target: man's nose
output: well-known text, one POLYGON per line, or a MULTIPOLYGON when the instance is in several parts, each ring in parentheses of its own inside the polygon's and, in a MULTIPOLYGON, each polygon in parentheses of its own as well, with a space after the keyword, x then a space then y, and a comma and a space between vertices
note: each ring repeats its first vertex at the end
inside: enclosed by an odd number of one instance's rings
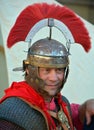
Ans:
POLYGON ((49 79, 55 81, 58 79, 57 74, 55 70, 51 70, 50 74, 49 75, 49 79))

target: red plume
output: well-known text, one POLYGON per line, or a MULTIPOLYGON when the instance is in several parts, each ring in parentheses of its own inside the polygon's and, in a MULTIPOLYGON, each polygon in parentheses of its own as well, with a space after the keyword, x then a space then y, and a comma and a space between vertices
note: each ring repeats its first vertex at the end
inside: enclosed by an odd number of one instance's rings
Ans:
POLYGON ((88 52, 91 47, 91 43, 88 31, 85 26, 82 20, 71 10, 64 6, 57 5, 53 4, 52 5, 45 3, 40 3, 42 4, 36 3, 38 4, 31 5, 26 8, 21 12, 16 21, 14 25, 9 34, 7 41, 7 45, 9 48, 13 46, 16 42, 23 41, 25 41, 25 39, 31 28, 39 21, 45 18, 54 18, 61 21, 62 22, 68 27, 72 34, 74 38, 76 43, 78 43, 82 45, 86 52, 88 52))

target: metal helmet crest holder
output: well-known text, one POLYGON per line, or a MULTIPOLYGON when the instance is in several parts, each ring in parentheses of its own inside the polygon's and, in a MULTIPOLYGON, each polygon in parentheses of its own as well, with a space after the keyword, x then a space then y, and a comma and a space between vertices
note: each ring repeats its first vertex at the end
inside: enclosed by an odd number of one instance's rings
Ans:
MULTIPOLYGON (((54 27, 55 27, 61 31, 64 35, 67 41, 67 43, 74 43, 75 42, 73 36, 71 32, 65 24, 58 20, 53 18, 48 18, 41 20, 34 25, 31 29, 27 35, 26 39, 24 40, 27 42, 31 43, 32 39, 37 32, 44 27, 48 26, 50 29, 50 34, 49 39, 51 39, 51 34, 52 30, 51 32, 53 26, 54 27)), ((31 46, 30 44, 29 47, 31 46)))
MULTIPOLYGON (((67 51, 66 54, 67 57, 70 53, 69 50, 70 52, 70 44, 75 42, 73 36, 68 28, 65 24, 58 20, 53 18, 47 18, 42 20, 41 20, 34 25, 31 29, 27 35, 26 40, 25 38, 25 42, 28 42, 29 44, 29 48, 31 47, 31 43, 34 36, 38 31, 44 27, 48 26, 50 31, 49 36, 49 40, 51 40, 52 32, 52 28, 55 27, 60 31, 61 31, 64 36, 66 40, 66 47, 65 47, 67 51)), ((35 54, 32 58, 30 55, 27 59, 28 60, 24 60, 24 70, 26 65, 27 66, 29 64, 35 65, 35 67, 37 63, 34 63, 37 61, 38 62, 40 58, 44 57, 42 56, 43 57, 35 56, 35 54)), ((68 61, 65 61, 67 62, 63 64, 65 64, 63 67, 62 63, 64 63, 60 61, 60 65, 57 65, 57 66, 61 68, 62 66, 62 68, 67 66, 68 65, 68 61)), ((50 59, 50 61, 47 61, 50 62, 54 59, 51 59, 51 56, 50 59)), ((55 67, 51 64, 50 65, 51 67, 55 67)), ((59 59, 54 58, 57 60, 59 59)), ((44 62, 43 64, 45 64, 45 61, 44 62)), ((41 61, 43 61, 42 58, 41 61)), ((63 51, 62 49, 61 51, 63 51)), ((59 56, 61 56, 60 54, 59 56)), ((47 65, 43 65, 45 66, 47 65)), ((56 67, 56 65, 54 66, 56 67)), ((41 68, 41 65, 40 66, 41 68)))

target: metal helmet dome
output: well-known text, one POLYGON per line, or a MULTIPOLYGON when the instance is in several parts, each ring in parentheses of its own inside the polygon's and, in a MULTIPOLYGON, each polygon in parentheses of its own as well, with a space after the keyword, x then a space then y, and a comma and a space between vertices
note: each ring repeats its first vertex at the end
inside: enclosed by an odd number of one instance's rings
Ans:
POLYGON ((24 61, 26 65, 30 64, 30 65, 38 67, 44 67, 53 68, 51 67, 56 68, 65 68, 67 65, 68 67, 69 61, 68 57, 69 53, 68 51, 63 44, 58 41, 57 41, 53 39, 46 38, 44 39, 39 40, 36 42, 29 48, 28 53, 27 60, 24 61))

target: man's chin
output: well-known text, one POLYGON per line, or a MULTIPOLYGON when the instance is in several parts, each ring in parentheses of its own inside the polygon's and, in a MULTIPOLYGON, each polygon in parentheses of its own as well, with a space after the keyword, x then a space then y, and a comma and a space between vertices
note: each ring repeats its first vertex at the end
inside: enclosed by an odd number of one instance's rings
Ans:
POLYGON ((52 92, 48 92, 50 97, 51 95, 52 97, 56 95, 57 93, 57 91, 53 92, 52 90, 52 92))
POLYGON ((57 89, 44 89, 48 94, 48 95, 52 97, 57 95, 57 93, 61 90, 57 89))

